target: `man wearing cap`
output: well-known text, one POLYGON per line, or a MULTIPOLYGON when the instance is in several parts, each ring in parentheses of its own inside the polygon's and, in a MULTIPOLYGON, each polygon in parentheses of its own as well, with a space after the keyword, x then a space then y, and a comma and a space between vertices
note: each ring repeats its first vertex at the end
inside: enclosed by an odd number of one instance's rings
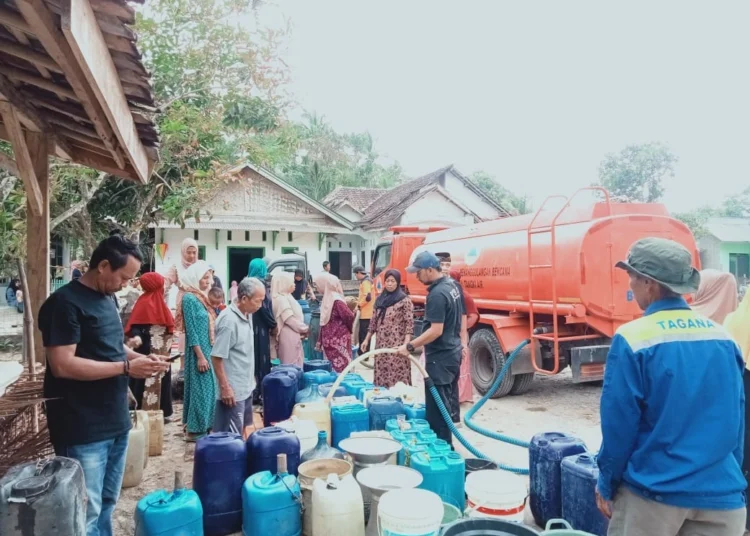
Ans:
MULTIPOLYGON (((358 299, 358 306, 360 314, 359 321, 359 328, 358 335, 360 343, 364 341, 368 334, 370 322, 372 318, 375 300, 373 284, 371 279, 363 266, 359 265, 354 267, 353 271, 356 278, 360 283, 358 299)), ((360 348, 359 352, 360 356, 363 352, 360 348)))
MULTIPOLYGON (((453 282, 442 274, 439 258, 429 252, 421 252, 415 258, 411 265, 407 268, 407 272, 416 274, 419 281, 428 286, 428 293, 425 308, 424 324, 425 328, 421 335, 398 349, 401 355, 407 356, 423 346, 425 347, 426 367, 429 378, 425 382, 426 390, 433 383, 449 413, 453 414, 459 411, 458 380, 460 369, 462 345, 461 338, 461 323, 463 311, 459 290, 453 282)), ((431 394, 425 392, 426 419, 439 438, 451 443, 453 438, 450 429, 444 420, 431 394)))
POLYGON ((628 273, 633 297, 644 312, 643 317, 620 327, 613 339, 608 357, 601 400, 602 446, 597 458, 600 471, 596 495, 598 508, 610 520, 608 536, 676 536, 680 535, 737 536, 744 533, 746 483, 742 470, 744 423, 743 359, 740 350, 721 326, 691 310, 682 295, 697 292, 701 275, 692 265, 692 254, 678 243, 663 238, 647 238, 634 243, 626 260, 616 265, 628 273))

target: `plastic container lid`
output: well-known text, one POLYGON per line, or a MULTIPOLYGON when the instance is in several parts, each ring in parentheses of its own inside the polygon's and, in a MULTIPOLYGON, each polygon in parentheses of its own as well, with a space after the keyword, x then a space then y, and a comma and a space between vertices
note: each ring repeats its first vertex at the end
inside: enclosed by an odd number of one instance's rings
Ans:
POLYGON ((498 470, 481 470, 470 473, 466 478, 465 490, 468 497, 478 500, 485 504, 517 504, 523 502, 528 494, 528 488, 525 479, 507 472, 498 470))
POLYGON ((427 490, 406 488, 388 491, 381 497, 379 507, 379 517, 381 521, 381 527, 383 517, 395 518, 406 521, 434 521, 438 527, 443 517, 443 501, 436 493, 427 490))

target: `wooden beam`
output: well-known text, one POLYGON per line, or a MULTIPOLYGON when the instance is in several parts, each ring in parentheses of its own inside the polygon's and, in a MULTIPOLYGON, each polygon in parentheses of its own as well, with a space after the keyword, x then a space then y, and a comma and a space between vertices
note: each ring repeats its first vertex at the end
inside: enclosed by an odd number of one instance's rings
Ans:
POLYGON ((72 140, 77 140, 90 146, 99 148, 103 151, 107 151, 99 138, 93 132, 94 136, 87 135, 68 128, 61 127, 57 127, 56 132, 63 136, 72 140))
POLYGON ((62 29, 83 73, 90 85, 121 144, 128 156, 140 179, 144 184, 148 182, 149 174, 148 156, 141 142, 126 99, 122 84, 88 0, 70 0, 62 17, 62 29))
MULTIPOLYGON (((38 180, 35 174, 35 169, 33 164, 35 155, 31 154, 21 127, 18 117, 14 108, 8 102, 0 102, 0 114, 6 127, 14 153, 18 167, 20 176, 24 183, 28 201, 28 206, 31 214, 38 217, 43 214, 43 197, 38 180)), ((44 157, 47 158, 46 151, 44 157)))
POLYGON ((36 127, 30 130, 42 131, 46 132, 66 155, 70 155, 70 150, 65 141, 56 136, 46 121, 39 112, 21 92, 2 74, 0 74, 0 93, 21 113, 36 127))
POLYGON ((0 69, 4 75, 11 78, 57 94, 64 97, 76 100, 78 99, 77 95, 71 90, 59 84, 28 72, 24 70, 5 65, 1 65, 0 69))
POLYGON ((4 52, 13 56, 30 62, 39 67, 43 67, 52 71, 62 73, 60 67, 46 54, 35 51, 28 46, 24 46, 5 39, 0 39, 0 51, 4 52))
POLYGON ((33 32, 28 24, 20 14, 4 6, 0 6, 0 23, 16 29, 28 34, 33 35, 33 32))
MULTIPOLYGON (((50 224, 49 183, 48 162, 49 142, 44 133, 28 133, 25 141, 32 158, 33 171, 38 181, 38 186, 42 199, 42 209, 41 214, 31 216, 34 207, 27 203, 27 276, 31 309, 34 319, 34 323, 38 328, 38 314, 41 306, 50 294, 50 224)), ((33 332, 33 338, 36 360, 43 364, 45 360, 45 354, 40 330, 36 328, 33 332)), ((27 202, 32 199, 27 195, 27 202)))
POLYGON ((13 158, 9 156, 4 153, 0 152, 0 168, 17 177, 20 175, 17 164, 13 158))
POLYGON ((101 155, 79 146, 74 143, 72 148, 74 161, 86 166, 99 170, 124 179, 138 181, 139 177, 133 168, 128 166, 124 169, 120 169, 116 167, 110 158, 101 155))
MULTIPOLYGON (((97 20, 103 32, 111 33, 117 36, 129 38, 135 42, 135 34, 125 24, 134 24, 135 20, 135 14, 134 10, 125 4, 122 4, 105 0, 89 0, 92 7, 96 15, 97 20), (128 9, 117 9, 124 7, 128 9)), ((45 0, 51 11, 59 15, 62 15, 64 0, 45 0)))
MULTIPOLYGON (((10 32, 21 45, 31 48, 31 44, 25 33, 13 27, 9 27, 10 32)), ((45 78, 51 78, 51 75, 48 69, 41 65, 34 63, 34 66, 41 75, 45 78)))
POLYGON ((108 0, 91 0, 91 4, 95 12, 116 17, 126 24, 133 24, 135 21, 135 10, 127 4, 108 0))
POLYGON ((119 167, 125 168, 125 161, 116 144, 116 137, 92 90, 88 85, 74 55, 43 0, 16 0, 16 5, 26 21, 32 29, 35 36, 63 71, 68 81, 88 116, 93 123, 97 132, 119 167))

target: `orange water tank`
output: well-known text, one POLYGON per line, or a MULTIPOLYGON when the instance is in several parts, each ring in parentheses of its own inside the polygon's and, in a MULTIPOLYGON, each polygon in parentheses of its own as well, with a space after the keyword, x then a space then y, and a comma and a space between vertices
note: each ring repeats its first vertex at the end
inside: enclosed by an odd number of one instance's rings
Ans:
MULTIPOLYGON (((534 314, 567 316, 575 322, 588 324, 604 335, 611 337, 618 326, 642 314, 629 289, 629 280, 626 273, 613 267, 616 262, 626 258, 630 245, 643 237, 663 237, 677 241, 693 253, 695 266, 699 267, 699 255, 692 232, 681 222, 670 217, 662 204, 640 204, 596 203, 584 208, 570 207, 561 212, 553 210, 428 233, 423 244, 413 251, 410 260, 421 251, 450 255, 451 267, 460 271, 464 288, 474 297, 481 312, 528 312, 532 303, 534 314), (553 257, 553 232, 555 245, 553 257)), ((415 302, 422 301, 427 289, 410 273, 407 277, 408 289, 415 302)))

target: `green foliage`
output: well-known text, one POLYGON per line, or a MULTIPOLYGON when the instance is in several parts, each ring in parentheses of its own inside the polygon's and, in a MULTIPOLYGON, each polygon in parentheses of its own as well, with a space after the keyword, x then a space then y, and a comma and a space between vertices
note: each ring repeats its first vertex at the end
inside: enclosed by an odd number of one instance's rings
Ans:
POLYGON ((399 183, 403 174, 398 164, 387 166, 380 162, 381 158, 374 148, 374 141, 369 133, 338 134, 324 118, 315 114, 304 114, 304 123, 295 125, 297 140, 297 149, 293 158, 277 166, 278 170, 288 182, 314 199, 319 200, 324 197, 338 185, 378 188, 387 188, 399 183))
POLYGON ((626 202, 655 202, 661 199, 664 191, 663 186, 663 179, 667 176, 674 176, 674 168, 678 158, 663 144, 655 142, 638 145, 630 145, 626 147, 618 154, 607 154, 599 167, 599 183, 606 188, 616 200, 626 202))
POLYGON ((529 214, 533 209, 530 200, 527 196, 518 196, 503 186, 491 175, 483 171, 477 171, 471 175, 470 179, 492 197, 498 203, 512 214, 516 215, 529 214))
POLYGON ((731 196, 726 198, 723 203, 720 210, 721 215, 725 217, 750 218, 750 187, 747 187, 746 189, 735 196, 731 196))
POLYGON ((26 198, 21 180, 11 176, 5 172, 0 172, 0 273, 6 274, 15 271, 15 258, 25 257, 26 245, 25 241, 26 229, 26 198))
POLYGON ((726 197, 719 207, 704 206, 691 211, 673 214, 674 217, 684 222, 691 230, 696 238, 706 235, 707 229, 705 227, 710 217, 741 218, 750 218, 750 186, 743 191, 736 195, 726 197))
POLYGON ((673 213, 672 216, 686 224, 690 229, 696 239, 704 236, 707 232, 706 225, 709 219, 710 218, 717 215, 716 209, 708 206, 704 206, 692 211, 677 213, 673 213))

